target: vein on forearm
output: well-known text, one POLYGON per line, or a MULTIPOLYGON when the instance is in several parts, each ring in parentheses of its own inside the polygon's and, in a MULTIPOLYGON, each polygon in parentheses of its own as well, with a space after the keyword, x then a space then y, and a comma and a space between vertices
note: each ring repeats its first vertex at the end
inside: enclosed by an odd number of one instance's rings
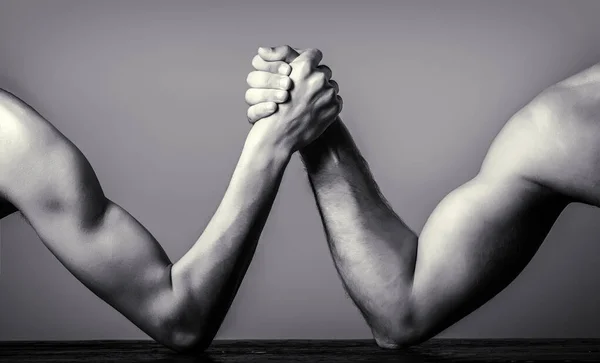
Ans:
POLYGON ((317 203, 333 258, 346 289, 365 317, 377 315, 402 301, 411 285, 416 258, 416 236, 394 212, 380 190, 365 160, 362 156, 344 125, 338 119, 323 136, 303 152, 302 156, 317 203))

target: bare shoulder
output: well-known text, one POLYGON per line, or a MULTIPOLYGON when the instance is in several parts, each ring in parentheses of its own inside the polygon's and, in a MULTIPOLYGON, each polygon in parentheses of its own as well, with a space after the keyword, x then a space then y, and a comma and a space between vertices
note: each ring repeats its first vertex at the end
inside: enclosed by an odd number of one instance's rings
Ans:
POLYGON ((482 172, 493 175, 499 173, 517 175, 556 191, 577 201, 598 205, 600 201, 600 127, 600 68, 597 64, 545 90, 514 115, 506 124, 494 140, 482 167, 482 172))
POLYGON ((5 167, 28 158, 31 153, 40 152, 45 152, 48 147, 61 141, 65 137, 57 130, 37 112, 26 103, 14 95, 6 91, 0 89, 0 167, 5 167))
POLYGON ((3 194, 20 208, 25 204, 40 203, 52 209, 58 205, 58 199, 62 204, 69 203, 75 203, 81 193, 83 185, 92 186, 99 191, 99 186, 93 171, 83 154, 61 133, 52 125, 32 108, 14 95, 4 91, 0 91, 0 188, 3 194))

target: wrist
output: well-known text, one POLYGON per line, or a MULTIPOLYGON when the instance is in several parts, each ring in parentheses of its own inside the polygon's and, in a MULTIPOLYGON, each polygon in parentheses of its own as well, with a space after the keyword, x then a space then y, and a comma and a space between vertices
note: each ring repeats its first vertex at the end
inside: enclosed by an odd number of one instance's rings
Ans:
POLYGON ((346 142, 348 133, 339 116, 316 140, 299 151, 302 160, 308 168, 315 168, 327 162, 335 162, 339 161, 340 151, 343 149, 346 142))
POLYGON ((273 133, 268 130, 268 128, 259 126, 261 122, 259 122, 250 129, 244 145, 244 151, 249 152, 256 158, 272 162, 283 163, 287 163, 290 159, 293 152, 292 147, 274 137, 273 133))

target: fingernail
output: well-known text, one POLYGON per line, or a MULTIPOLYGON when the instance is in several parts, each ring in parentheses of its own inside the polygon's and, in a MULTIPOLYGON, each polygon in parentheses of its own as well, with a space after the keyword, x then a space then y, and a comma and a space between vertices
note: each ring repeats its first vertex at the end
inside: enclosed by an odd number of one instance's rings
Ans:
POLYGON ((268 111, 274 111, 276 106, 275 104, 271 103, 269 103, 266 108, 267 108, 268 111))
POLYGON ((288 77, 280 79, 280 87, 286 89, 288 89, 289 88, 291 84, 291 81, 288 77))
POLYGON ((288 75, 290 71, 291 70, 289 65, 287 64, 282 64, 278 69, 279 74, 288 75))
POLYGON ((287 97, 287 92, 285 91, 279 91, 277 94, 278 99, 282 101, 286 99, 287 97))

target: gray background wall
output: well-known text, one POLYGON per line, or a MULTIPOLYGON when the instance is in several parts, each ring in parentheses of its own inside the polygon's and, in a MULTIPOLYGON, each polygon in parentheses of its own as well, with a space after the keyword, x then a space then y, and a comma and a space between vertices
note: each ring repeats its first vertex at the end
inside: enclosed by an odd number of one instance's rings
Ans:
MULTIPOLYGON (((152 231, 173 259, 178 259, 190 247, 214 211, 224 191, 249 127, 245 120, 245 79, 258 46, 284 44, 322 49, 346 100, 343 115, 389 201, 411 227, 419 232, 428 215, 443 196, 475 174, 490 143, 507 118, 543 88, 600 60, 600 2, 594 1, 243 1, 61 1, 1 0, 0 5, 0 85, 28 101, 81 148, 94 167, 107 194, 122 205, 152 231)), ((252 265, 218 337, 223 338, 368 338, 369 331, 344 291, 333 267, 301 163, 295 157, 286 173, 284 182, 252 265)), ((588 206, 573 205, 562 215, 541 250, 520 277, 492 301, 442 334, 446 337, 600 337, 599 291, 600 212, 588 206)), ((13 215, 2 221, 0 292, 0 339, 132 339, 146 336, 82 286, 53 258, 20 215, 13 215)))

